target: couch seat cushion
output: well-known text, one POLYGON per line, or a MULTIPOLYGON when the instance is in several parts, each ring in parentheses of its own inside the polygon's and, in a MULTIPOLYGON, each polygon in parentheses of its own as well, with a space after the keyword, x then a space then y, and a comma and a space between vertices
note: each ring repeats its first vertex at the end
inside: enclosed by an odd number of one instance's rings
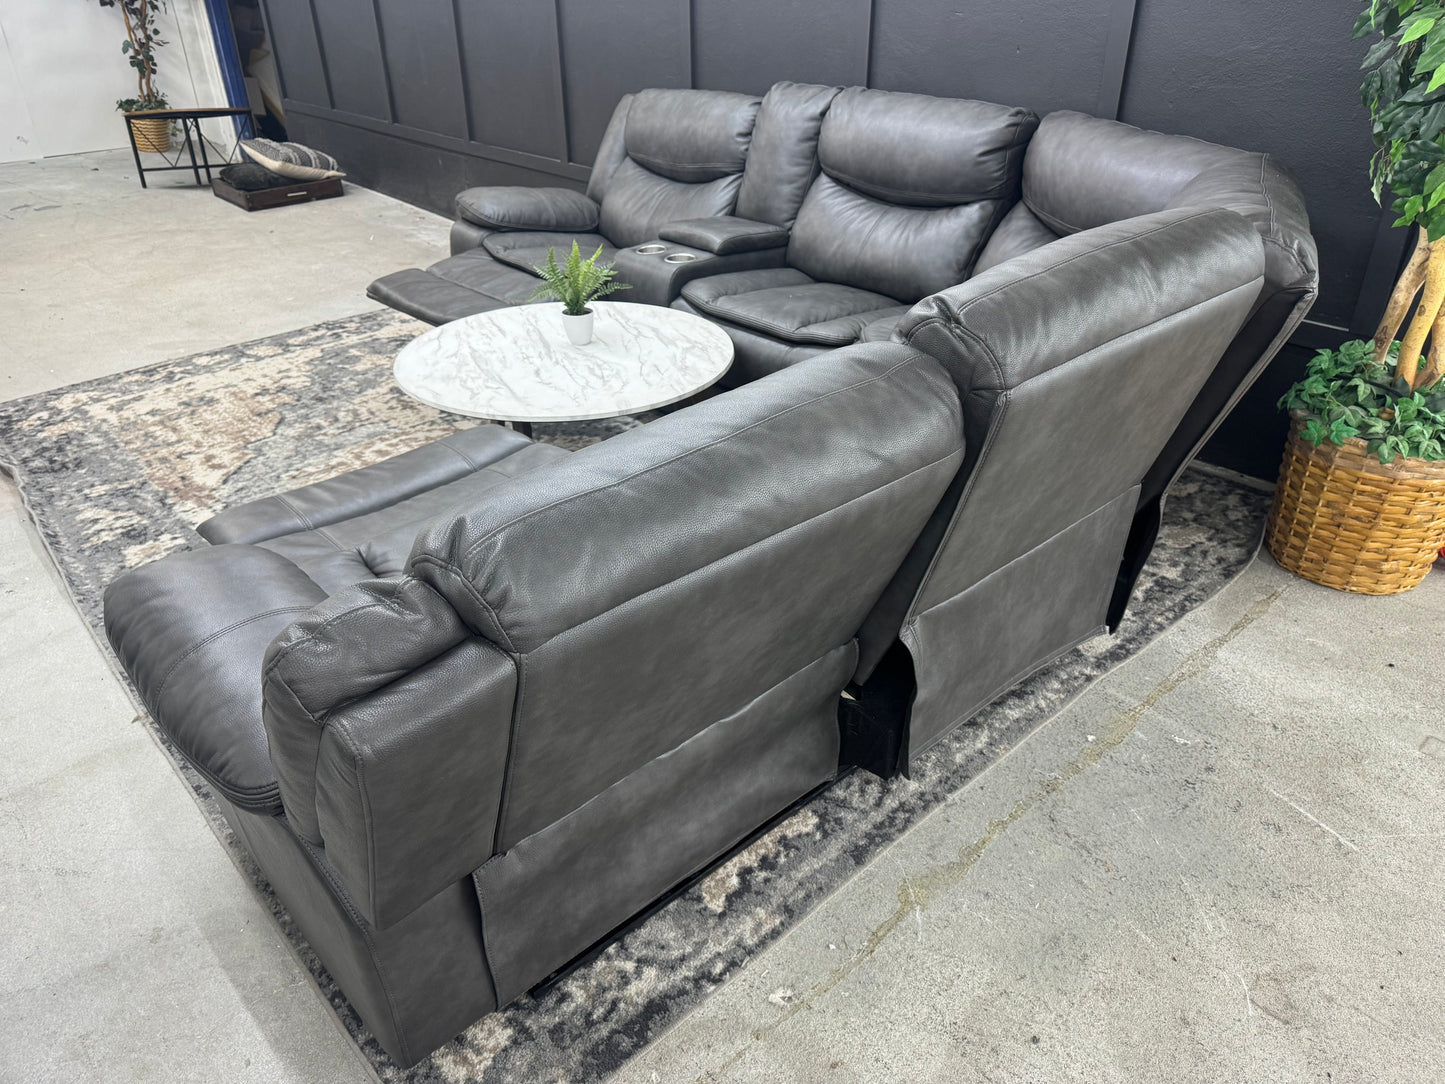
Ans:
POLYGON ((558 262, 562 264, 568 256, 575 240, 584 259, 591 257, 600 245, 603 250, 598 263, 611 263, 616 257, 616 248, 600 234, 538 231, 493 233, 483 240, 483 249, 501 262, 523 271, 533 277, 534 289, 537 283, 533 269, 546 263, 548 249, 555 249, 558 262))
POLYGON ((866 325, 886 316, 903 314, 909 307, 885 295, 835 283, 820 282, 793 268, 774 268, 720 275, 689 282, 681 293, 697 310, 712 318, 759 330, 789 342, 836 346, 852 344, 866 325))

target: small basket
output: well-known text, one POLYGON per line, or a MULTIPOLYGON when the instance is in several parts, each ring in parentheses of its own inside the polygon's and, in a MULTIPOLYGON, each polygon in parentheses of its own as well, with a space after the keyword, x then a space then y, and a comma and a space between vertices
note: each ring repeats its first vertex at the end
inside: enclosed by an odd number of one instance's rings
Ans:
POLYGON ((1405 457, 1383 465, 1360 438, 1351 438, 1343 447, 1326 442, 1316 448, 1300 437, 1301 419, 1295 418, 1287 441, 1266 537, 1269 551, 1282 567, 1316 583, 1341 590, 1376 595, 1397 594, 1419 585, 1445 545, 1445 463, 1405 457))

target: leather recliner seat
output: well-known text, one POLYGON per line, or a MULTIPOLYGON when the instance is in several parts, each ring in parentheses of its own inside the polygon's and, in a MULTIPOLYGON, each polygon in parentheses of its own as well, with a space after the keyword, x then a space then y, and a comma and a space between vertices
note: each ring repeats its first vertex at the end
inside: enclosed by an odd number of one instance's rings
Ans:
POLYGON ((987 696, 1100 627, 1144 473, 1256 300, 1265 266, 1258 232, 1231 211, 1183 209, 1079 233, 918 303, 899 326, 900 341, 855 344, 797 364, 574 454, 487 424, 342 477, 225 511, 198 528, 209 544, 124 574, 105 593, 106 633, 146 705, 180 754, 212 785, 227 818, 354 1007, 398 1063, 410 1064, 485 1013, 517 996, 857 758, 859 741, 894 753, 867 763, 886 774, 958 723, 987 696), (888 715, 877 677, 905 655, 918 689, 912 713, 888 715))
POLYGON ((456 197, 451 256, 425 270, 405 269, 371 283, 368 296, 434 324, 497 308, 527 303, 541 282, 533 269, 545 263, 549 249, 555 249, 560 262, 575 241, 588 257, 600 247, 602 262, 613 262, 619 248, 655 238, 661 226, 674 221, 730 215, 736 204, 761 99, 731 92, 652 89, 623 97, 606 129, 584 194, 565 188, 488 187, 465 190, 456 197))

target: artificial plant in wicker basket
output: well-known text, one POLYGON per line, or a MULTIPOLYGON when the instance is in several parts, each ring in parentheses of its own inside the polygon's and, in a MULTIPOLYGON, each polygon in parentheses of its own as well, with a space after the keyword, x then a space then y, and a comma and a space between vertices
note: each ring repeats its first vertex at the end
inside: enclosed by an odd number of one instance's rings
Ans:
POLYGON ((1372 342, 1355 341, 1319 353, 1279 404, 1291 411, 1292 423, 1267 536, 1270 551, 1281 565, 1321 584, 1366 594, 1392 594, 1418 585, 1445 544, 1445 264, 1445 9, 1435 0, 1368 0, 1355 26, 1355 37, 1380 36, 1365 55, 1362 99, 1369 110, 1377 151, 1370 168, 1377 200, 1387 186, 1396 198, 1400 225, 1416 227, 1416 244, 1397 282, 1372 342))

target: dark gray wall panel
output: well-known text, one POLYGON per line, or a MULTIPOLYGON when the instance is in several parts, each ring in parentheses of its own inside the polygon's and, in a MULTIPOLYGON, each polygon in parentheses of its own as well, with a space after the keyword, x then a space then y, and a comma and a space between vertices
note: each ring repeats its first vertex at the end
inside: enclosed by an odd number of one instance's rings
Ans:
POLYGON ((693 77, 695 87, 761 94, 780 79, 808 83, 854 85, 867 81, 871 0, 816 0, 812 3, 771 0, 693 0, 693 77))
POLYGON ((330 105, 325 69, 309 3, 305 2, 270 3, 266 13, 271 43, 286 97, 311 104, 325 107, 330 105))
POLYGON ((558 0, 568 135, 571 161, 590 165, 595 157, 603 131, 621 95, 650 87, 686 87, 691 85, 691 55, 688 1, 684 0, 558 0))
POLYGON ((870 84, 878 88, 984 100, 1033 108, 1040 113, 1060 109, 1094 110, 1098 100, 1115 0, 875 0, 870 84))
POLYGON ((396 122, 412 127, 462 138, 468 137, 466 107, 453 12, 452 0, 378 0, 377 10, 388 69, 396 122))
MULTIPOLYGON (((376 190, 450 218, 454 214, 453 201, 457 193, 467 188, 482 185, 560 186, 582 191, 586 183, 399 138, 332 119, 295 112, 288 116, 288 134, 292 139, 316 147, 324 147, 346 168, 348 181, 376 190)), ((438 261, 447 255, 444 227, 438 226, 438 261)))
POLYGON ((1193 0, 1140 0, 1120 118, 1137 125, 1273 154, 1294 170, 1307 197, 1312 230, 1319 243, 1323 290, 1310 319, 1349 326, 1380 213, 1369 192, 1367 165, 1373 149, 1367 116, 1359 101, 1359 65, 1365 46, 1349 38, 1360 5, 1349 0, 1269 0, 1216 0, 1204 6, 1193 0))
POLYGON ((619 96, 646 87, 699 86, 759 93, 776 80, 854 84, 1027 105, 1041 112, 1069 108, 1273 154, 1299 175, 1321 250, 1323 293, 1310 321, 1224 424, 1203 457, 1260 476, 1274 475, 1285 424, 1272 402, 1298 373, 1311 348, 1372 331, 1407 239, 1406 231, 1383 229, 1365 177, 1372 142, 1358 95, 1360 44, 1350 40, 1355 0, 908 0, 265 0, 295 137, 338 156, 354 181, 446 214, 456 191, 477 184, 579 185, 598 143, 619 96))
POLYGON ((457 11, 473 136, 479 142, 559 159, 565 157, 566 135, 563 123, 556 9, 552 2, 518 3, 514 0, 458 0, 457 11))
MULTIPOLYGON (((314 6, 321 45, 326 57, 334 108, 384 120, 391 118, 388 79, 372 0, 310 0, 314 6)), ((299 0, 272 0, 267 11, 293 4, 299 0)))

